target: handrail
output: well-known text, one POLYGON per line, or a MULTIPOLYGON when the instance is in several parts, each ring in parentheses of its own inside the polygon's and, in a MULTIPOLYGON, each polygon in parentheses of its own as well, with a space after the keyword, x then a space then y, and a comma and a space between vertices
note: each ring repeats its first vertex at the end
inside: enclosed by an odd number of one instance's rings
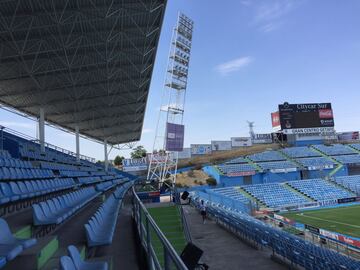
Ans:
POLYGON ((184 234, 186 239, 188 243, 192 243, 191 235, 189 227, 186 216, 184 213, 184 211, 182 205, 179 205, 181 218, 184 231, 184 234))
MULTIPOLYGON (((37 144, 40 144, 40 141, 37 139, 28 135, 22 133, 18 131, 0 125, 0 129, 12 135, 14 135, 21 138, 37 144)), ((55 150, 59 152, 64 153, 71 156, 76 157, 76 153, 71 151, 57 146, 46 142, 44 142, 45 146, 53 150, 55 150)), ((90 157, 80 154, 80 159, 86 160, 91 162, 95 163, 95 158, 90 157)))
POLYGON ((154 269, 158 270, 163 269, 167 270, 174 269, 172 265, 179 270, 189 270, 166 237, 162 232, 153 219, 150 214, 137 195, 133 186, 132 191, 134 196, 133 207, 133 213, 140 239, 141 243, 144 247, 147 254, 148 264, 149 269, 153 270, 154 269), (164 250, 163 254, 164 258, 164 266, 162 267, 153 248, 151 238, 154 234, 150 233, 150 228, 154 231, 156 236, 158 237, 162 245, 164 250))

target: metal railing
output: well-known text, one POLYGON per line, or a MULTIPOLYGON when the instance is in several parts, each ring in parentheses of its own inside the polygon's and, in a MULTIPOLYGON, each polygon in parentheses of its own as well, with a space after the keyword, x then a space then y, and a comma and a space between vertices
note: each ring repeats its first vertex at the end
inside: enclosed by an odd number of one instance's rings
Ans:
POLYGON ((169 270, 171 269, 186 270, 188 269, 169 241, 168 240, 157 225, 137 195, 133 186, 132 192, 134 196, 133 207, 133 218, 135 219, 137 230, 141 243, 146 253, 147 257, 148 269, 152 270, 154 269, 158 270, 162 269, 169 270), (160 244, 162 245, 163 252, 157 254, 155 251, 153 246, 154 240, 160 240, 160 244), (157 257, 162 255, 162 259, 157 257))
MULTIPOLYGON (((33 143, 39 144, 40 146, 40 141, 37 139, 30 136, 17 131, 0 125, 1 133, 1 149, 3 149, 3 142, 4 136, 3 132, 9 133, 10 134, 21 138, 33 143)), ((45 147, 62 153, 73 157, 76 158, 76 153, 66 149, 57 146, 46 142, 44 142, 45 147)), ((96 159, 91 157, 90 157, 80 154, 80 159, 95 163, 96 159)))

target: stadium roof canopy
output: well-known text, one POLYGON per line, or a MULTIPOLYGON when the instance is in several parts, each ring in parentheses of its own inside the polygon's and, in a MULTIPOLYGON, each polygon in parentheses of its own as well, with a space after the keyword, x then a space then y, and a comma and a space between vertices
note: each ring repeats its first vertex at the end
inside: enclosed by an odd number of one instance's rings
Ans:
POLYGON ((81 134, 99 141, 107 140, 112 145, 140 140, 150 83, 160 34, 166 4, 166 0, 2 0, 0 4, 0 102, 19 111, 35 117, 39 116, 40 108, 44 108, 46 121, 72 131, 78 126, 81 134))

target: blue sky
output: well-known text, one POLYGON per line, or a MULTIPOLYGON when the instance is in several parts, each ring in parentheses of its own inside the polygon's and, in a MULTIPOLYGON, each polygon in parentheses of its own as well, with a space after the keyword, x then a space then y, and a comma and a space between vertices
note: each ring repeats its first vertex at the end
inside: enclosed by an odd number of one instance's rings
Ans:
MULTIPOLYGON (((185 117, 185 146, 194 143, 208 143, 212 140, 226 140, 233 136, 245 136, 249 133, 246 124, 247 120, 255 121, 255 131, 259 133, 271 132, 270 113, 276 109, 277 104, 287 101, 293 103, 332 102, 335 119, 335 128, 339 131, 360 130, 360 15, 360 0, 228 0, 224 1, 206 0, 169 0, 156 60, 145 119, 141 144, 151 151, 166 67, 172 29, 176 22, 177 12, 181 11, 193 19, 195 24, 185 117)), ((35 123, 1 110, 0 119, 1 124, 35 137, 36 132, 35 123)), ((71 150, 75 148, 74 136, 47 127, 46 139, 50 142, 71 150)), ((103 149, 101 145, 81 139, 81 153, 103 159, 103 149)), ((117 154, 127 155, 128 151, 120 151, 112 150, 111 157, 117 154)))

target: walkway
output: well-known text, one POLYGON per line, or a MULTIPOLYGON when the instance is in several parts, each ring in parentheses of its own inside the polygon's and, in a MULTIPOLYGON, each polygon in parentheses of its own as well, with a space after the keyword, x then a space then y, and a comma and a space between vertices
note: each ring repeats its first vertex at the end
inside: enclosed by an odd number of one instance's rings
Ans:
POLYGON ((222 228, 213 221, 207 220, 205 224, 202 224, 201 217, 197 211, 192 207, 188 206, 184 206, 184 211, 187 217, 188 222, 193 243, 204 251, 201 261, 210 266, 210 270, 220 269, 219 270, 229 269, 246 270, 253 269, 260 270, 286 269, 288 268, 279 264, 270 259, 270 253, 265 251, 257 250, 246 244, 229 232, 222 228))

